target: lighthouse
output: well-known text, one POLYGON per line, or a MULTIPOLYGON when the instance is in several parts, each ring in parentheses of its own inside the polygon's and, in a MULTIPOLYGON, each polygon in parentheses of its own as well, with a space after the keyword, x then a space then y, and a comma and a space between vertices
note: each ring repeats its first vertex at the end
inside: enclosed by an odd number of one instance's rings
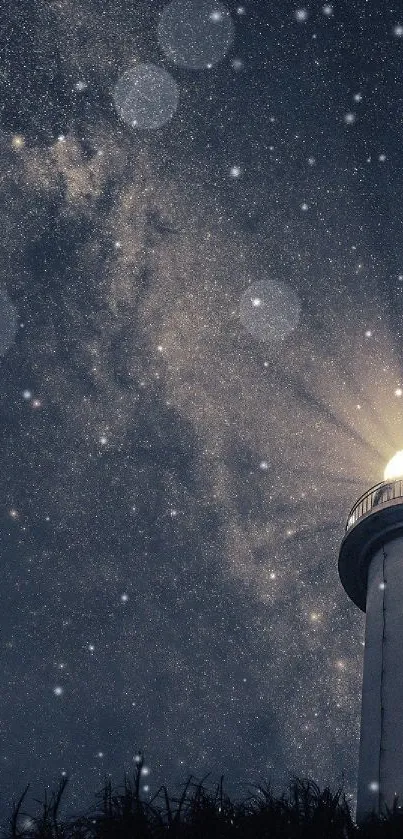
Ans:
POLYGON ((385 470, 384 481, 371 488, 356 501, 347 519, 346 530, 339 552, 339 574, 343 587, 354 604, 366 614, 358 775, 356 820, 360 824, 370 813, 385 814, 385 806, 392 808, 395 796, 399 797, 398 804, 403 807, 403 450, 391 460, 385 470))

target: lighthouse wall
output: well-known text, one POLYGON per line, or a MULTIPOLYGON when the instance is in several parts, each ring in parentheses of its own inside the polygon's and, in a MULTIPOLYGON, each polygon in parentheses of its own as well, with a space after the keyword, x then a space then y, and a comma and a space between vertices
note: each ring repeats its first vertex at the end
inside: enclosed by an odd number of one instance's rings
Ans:
POLYGON ((392 807, 395 793, 399 795, 399 802, 403 807, 403 536, 398 536, 385 544, 375 552, 369 567, 367 590, 365 640, 357 797, 357 822, 361 821, 371 812, 379 813, 384 812, 384 805, 392 807))

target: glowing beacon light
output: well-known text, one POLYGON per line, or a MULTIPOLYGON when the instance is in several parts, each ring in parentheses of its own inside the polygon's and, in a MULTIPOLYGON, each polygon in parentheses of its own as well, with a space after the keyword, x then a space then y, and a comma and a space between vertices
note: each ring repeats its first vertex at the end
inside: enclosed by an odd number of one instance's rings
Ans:
POLYGON ((385 468, 384 473, 384 480, 386 481, 397 478, 403 477, 403 450, 400 450, 391 458, 385 468))
POLYGON ((393 806, 396 793, 399 799, 399 805, 403 805, 403 536, 403 449, 394 455, 385 468, 383 481, 365 492, 354 505, 348 517, 345 535, 340 547, 338 567, 342 585, 353 602, 366 614, 364 658, 356 815, 357 823, 363 822, 372 812, 380 816, 393 806))

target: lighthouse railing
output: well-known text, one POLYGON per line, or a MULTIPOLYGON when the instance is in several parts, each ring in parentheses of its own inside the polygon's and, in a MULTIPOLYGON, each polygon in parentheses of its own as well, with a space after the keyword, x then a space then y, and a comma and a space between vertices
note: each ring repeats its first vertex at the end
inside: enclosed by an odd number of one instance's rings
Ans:
POLYGON ((356 524, 358 520, 371 511, 380 504, 399 498, 403 497, 403 479, 399 479, 393 481, 381 482, 365 492, 356 502, 352 508, 349 514, 346 525, 346 531, 356 524))

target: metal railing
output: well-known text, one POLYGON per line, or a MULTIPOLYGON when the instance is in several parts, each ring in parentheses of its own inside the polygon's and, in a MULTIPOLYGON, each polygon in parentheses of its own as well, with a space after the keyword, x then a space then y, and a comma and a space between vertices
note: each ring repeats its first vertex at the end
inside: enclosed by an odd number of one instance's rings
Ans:
POLYGON ((360 497, 351 510, 348 517, 346 527, 346 531, 350 529, 361 517, 370 512, 374 507, 391 500, 403 497, 403 478, 397 480, 386 482, 381 482, 370 489, 360 497))

